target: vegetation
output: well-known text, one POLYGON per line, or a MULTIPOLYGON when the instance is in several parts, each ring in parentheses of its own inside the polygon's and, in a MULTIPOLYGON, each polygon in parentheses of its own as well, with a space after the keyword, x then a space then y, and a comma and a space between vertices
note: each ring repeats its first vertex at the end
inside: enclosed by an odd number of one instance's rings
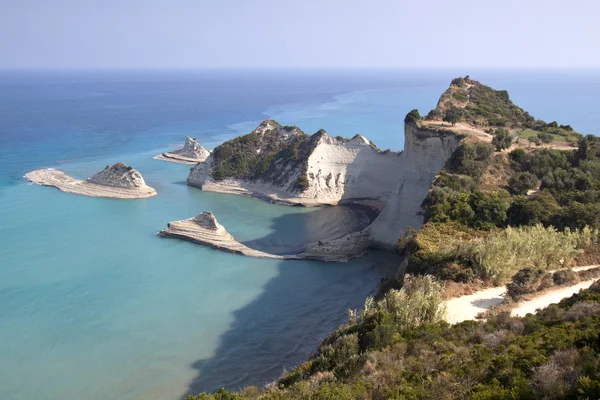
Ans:
POLYGON ((500 128, 495 131, 493 141, 492 139, 492 144, 495 148, 497 152, 508 148, 511 146, 513 139, 507 129, 500 128))
POLYGON ((553 141, 569 142, 575 143, 580 135, 574 131, 570 125, 560 125, 555 121, 548 123, 541 120, 537 120, 521 108, 515 105, 510 99, 508 92, 504 90, 495 90, 476 81, 467 76, 453 79, 449 88, 441 97, 436 108, 430 111, 426 118, 430 120, 437 120, 441 119, 454 125, 459 122, 465 122, 474 126, 489 127, 499 127, 506 128, 495 134, 494 145, 498 150, 504 149, 510 146, 508 130, 512 130, 514 134, 533 143, 549 143, 553 141))
POLYGON ((420 113, 419 113, 418 109, 412 109, 406 116, 404 122, 406 123, 410 123, 417 124, 421 119, 420 113))
POLYGON ((533 315, 522 318, 509 317, 508 312, 488 318, 486 322, 468 321, 451 326, 439 320, 435 292, 439 284, 428 278, 408 282, 412 288, 394 293, 378 302, 369 299, 363 312, 325 341, 317 355, 282 378, 280 382, 261 391, 252 387, 236 394, 223 390, 211 395, 190 396, 187 400, 225 400, 258 399, 267 400, 334 399, 338 400, 421 399, 600 399, 600 284, 596 283, 589 289, 533 315), (417 308, 424 307, 426 318, 405 317, 404 301, 412 301, 417 308))
POLYGON ((591 230, 559 232, 552 228, 546 228, 540 225, 515 228, 497 229, 491 232, 467 227, 458 222, 442 223, 426 223, 426 225, 409 239, 403 239, 406 243, 405 248, 411 255, 408 263, 407 272, 415 274, 431 274, 443 280, 451 280, 457 282, 471 283, 481 281, 494 285, 502 285, 521 268, 532 266, 543 270, 556 269, 573 264, 579 255, 593 250, 599 243, 598 231, 591 230))
POLYGON ((295 126, 282 126, 274 121, 265 121, 253 132, 230 140, 215 148, 213 155, 213 169, 212 176, 216 181, 228 178, 245 179, 260 179, 277 184, 287 181, 294 172, 300 169, 302 172, 294 185, 294 190, 305 191, 309 185, 306 175, 307 161, 319 138, 325 131, 321 130, 310 137, 295 126), (265 129, 267 122, 273 128, 265 129), (283 168, 284 165, 291 165, 291 168, 283 168))

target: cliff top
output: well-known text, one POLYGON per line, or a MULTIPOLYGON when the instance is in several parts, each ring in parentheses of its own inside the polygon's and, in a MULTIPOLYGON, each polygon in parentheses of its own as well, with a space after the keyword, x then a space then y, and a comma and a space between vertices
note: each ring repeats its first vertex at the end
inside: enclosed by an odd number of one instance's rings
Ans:
POLYGON ((555 121, 549 123, 536 119, 526 111, 512 102, 507 90, 496 90, 466 76, 453 79, 448 88, 441 96, 436 107, 422 119, 416 109, 412 111, 405 117, 405 122, 417 123, 422 127, 432 130, 453 132, 467 137, 469 141, 476 142, 481 141, 495 144, 498 151, 508 148, 535 146, 558 149, 573 149, 581 136, 569 125, 560 125, 555 121))

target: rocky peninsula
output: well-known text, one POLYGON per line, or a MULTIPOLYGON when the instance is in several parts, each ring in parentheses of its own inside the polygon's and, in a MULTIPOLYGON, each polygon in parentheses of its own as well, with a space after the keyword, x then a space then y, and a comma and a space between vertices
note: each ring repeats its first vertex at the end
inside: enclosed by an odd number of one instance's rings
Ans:
POLYGON ((183 164, 189 164, 191 165, 203 162, 210 156, 211 152, 207 149, 194 138, 187 136, 185 143, 183 148, 172 152, 165 152, 154 157, 155 159, 183 164))
POLYGON ((52 169, 40 169, 32 171, 26 174, 25 178, 34 183, 45 186, 50 186, 55 187, 64 192, 94 197, 102 197, 120 199, 137 199, 155 196, 157 193, 154 188, 147 186, 142 176, 138 171, 121 162, 105 168, 86 180, 78 180, 60 171, 52 169))
POLYGON ((193 218, 168 223, 167 228, 162 230, 157 234, 161 237, 182 239, 232 253, 253 257, 288 260, 313 259, 329 262, 343 261, 363 255, 367 248, 366 237, 357 232, 347 236, 357 235, 363 238, 351 241, 359 244, 352 249, 345 243, 350 239, 335 239, 330 241, 314 243, 307 246, 306 250, 293 254, 278 255, 253 249, 237 241, 217 220, 211 212, 206 211, 193 218))

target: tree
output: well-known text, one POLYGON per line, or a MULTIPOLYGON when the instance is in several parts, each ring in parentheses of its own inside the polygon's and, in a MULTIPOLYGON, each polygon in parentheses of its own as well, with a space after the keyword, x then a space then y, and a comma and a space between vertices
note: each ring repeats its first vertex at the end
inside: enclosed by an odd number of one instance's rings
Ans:
POLYGON ((421 118, 420 114, 418 110, 419 109, 413 109, 407 114, 404 120, 405 123, 412 123, 416 124, 421 118))
POLYGON ((451 107, 447 109, 443 119, 443 121, 451 123, 453 126, 462 119, 464 113, 462 109, 455 107, 451 107))
POLYGON ((517 172, 509 181, 509 186, 512 191, 516 194, 526 194, 528 190, 536 188, 538 185, 538 181, 537 177, 533 174, 529 172, 517 172))
POLYGON ((496 149, 496 151, 500 151, 504 149, 509 148, 512 143, 512 138, 510 134, 507 129, 502 128, 498 128, 495 132, 492 142, 496 149))
POLYGON ((539 132, 537 136, 542 143, 549 143, 553 141, 553 137, 552 134, 545 132, 539 132))

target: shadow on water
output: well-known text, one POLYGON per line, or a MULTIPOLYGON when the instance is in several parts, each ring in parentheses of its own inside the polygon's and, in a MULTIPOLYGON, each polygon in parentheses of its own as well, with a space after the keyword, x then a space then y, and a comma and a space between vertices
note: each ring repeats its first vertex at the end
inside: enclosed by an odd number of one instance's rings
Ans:
POLYGON ((341 264, 331 264, 303 261, 281 261, 278 265, 278 274, 264 286, 263 293, 249 304, 233 313, 234 320, 229 328, 219 339, 219 344, 212 358, 198 360, 191 365, 197 371, 197 375, 189 385, 188 394, 196 394, 203 391, 211 392, 223 387, 233 391, 248 385, 261 385, 277 379, 285 368, 289 370, 307 359, 318 347, 320 341, 345 321, 347 309, 361 307, 366 297, 374 293, 382 275, 377 260, 366 258, 360 263, 351 267, 352 271, 341 271, 345 266, 341 264))
POLYGON ((309 244, 338 238, 365 228, 374 220, 377 215, 372 209, 363 206, 354 205, 350 206, 341 206, 323 207, 309 213, 289 214, 275 218, 271 226, 272 233, 261 238, 241 242, 251 248, 274 254, 296 254, 306 249, 309 244))
MULTIPOLYGON (((233 312, 233 321, 228 330, 220 336, 218 346, 212 357, 198 360, 191 365, 198 373, 190 383, 186 395, 215 391, 222 387, 231 390, 236 390, 249 385, 262 385, 278 378, 284 369, 290 370, 307 359, 316 351, 321 341, 347 319, 347 310, 362 307, 366 297, 375 293, 382 278, 390 276, 399 264, 399 258, 390 252, 372 251, 363 258, 343 263, 325 263, 313 261, 278 261, 276 276, 266 283, 261 294, 246 306, 233 312)), ((290 222, 289 216, 277 217, 273 225, 276 232, 254 242, 254 244, 277 243, 277 246, 285 247, 286 243, 279 240, 290 229, 296 230, 295 237, 300 238, 303 234, 318 235, 316 229, 325 218, 316 211, 306 214, 305 224, 297 224, 290 228, 286 224, 290 222)), ((332 216, 339 212, 349 213, 341 207, 332 208, 332 216)), ((368 223, 357 218, 358 224, 368 223)))

